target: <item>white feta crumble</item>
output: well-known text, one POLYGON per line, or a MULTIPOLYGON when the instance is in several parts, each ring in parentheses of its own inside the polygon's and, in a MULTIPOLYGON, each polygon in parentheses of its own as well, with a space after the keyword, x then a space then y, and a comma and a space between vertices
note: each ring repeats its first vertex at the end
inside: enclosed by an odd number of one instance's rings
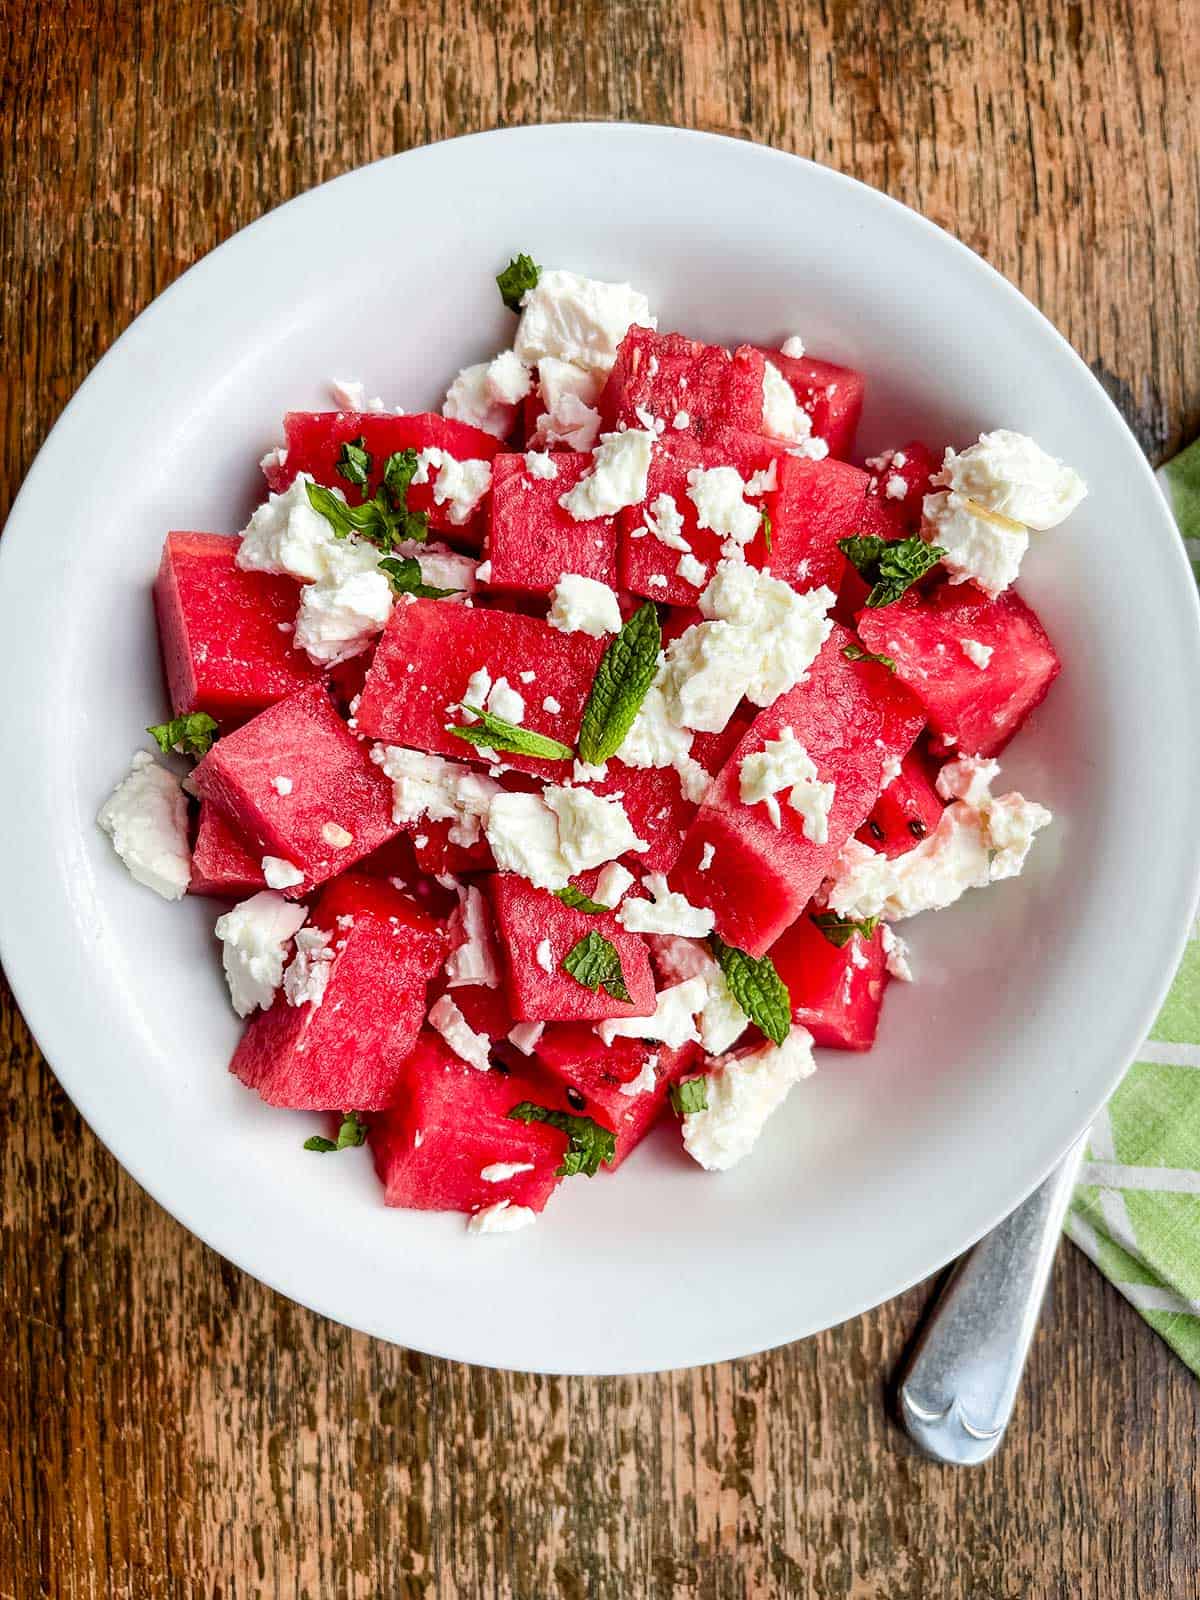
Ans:
POLYGON ((619 346, 632 324, 656 328, 656 319, 650 316, 647 298, 627 283, 603 282, 560 269, 542 270, 535 287, 525 292, 514 345, 517 355, 528 364, 550 356, 594 372, 607 373, 613 366, 619 346))
POLYGON ((516 872, 538 888, 554 890, 566 887, 571 871, 559 845, 559 828, 557 816, 536 794, 499 792, 492 799, 485 825, 488 842, 499 870, 516 872))
POLYGON ((705 997, 697 1019, 701 1044, 707 1054, 717 1055, 730 1048, 748 1027, 748 1018, 734 997, 721 969, 710 953, 705 943, 697 939, 651 934, 649 939, 657 972, 665 983, 680 983, 697 977, 705 981, 705 997))
POLYGON ((582 632, 597 638, 607 633, 618 633, 622 625, 619 604, 616 594, 609 586, 597 580, 570 573, 563 573, 551 592, 551 603, 547 620, 551 626, 565 633, 582 632))
POLYGON ((777 488, 778 462, 773 457, 766 468, 756 471, 746 482, 745 493, 751 496, 759 496, 773 491, 777 488))
POLYGON ((487 584, 491 582, 492 576, 492 563, 490 559, 478 564, 475 570, 475 575, 477 583, 482 584, 487 584))
POLYGON ((501 791, 496 781, 465 765, 438 756, 401 747, 376 744, 371 751, 371 758, 393 782, 392 816, 397 825, 411 824, 425 818, 431 821, 450 821, 449 841, 466 847, 475 843, 486 825, 493 800, 501 791))
POLYGON ((682 1133, 685 1150, 707 1171, 728 1170, 745 1157, 753 1147, 772 1113, 782 1104, 793 1085, 815 1072, 811 1037, 805 1029, 794 1025, 781 1047, 768 1042, 719 1058, 705 1079, 707 1108, 683 1117, 682 1133))
POLYGON ((666 576, 661 574, 652 574, 649 579, 649 585, 652 587, 665 589, 668 585, 668 580, 666 576))
POLYGON ((607 762, 595 764, 589 764, 576 759, 573 764, 572 780, 577 784, 584 784, 603 781, 607 775, 607 762))
POLYGON ((681 557, 676 566, 676 574, 695 587, 700 588, 704 587, 708 579, 708 568, 693 555, 689 552, 681 557))
POLYGON ((573 364, 547 356, 537 363, 540 396, 544 411, 538 421, 534 441, 541 444, 562 444, 579 453, 590 451, 596 444, 601 424, 600 414, 595 404, 603 384, 603 374, 591 372, 573 364))
POLYGON ((512 429, 518 405, 532 390, 532 377, 529 369, 512 350, 505 350, 489 362, 480 363, 461 370, 447 392, 442 408, 443 416, 464 422, 500 438, 505 438, 512 429))
POLYGON ((556 479, 558 475, 558 466, 552 453, 531 450, 525 453, 524 460, 527 473, 532 479, 548 481, 556 479))
POLYGON ((329 821, 324 824, 321 831, 324 842, 332 848, 340 849, 349 847, 353 842, 353 834, 343 826, 333 821, 329 821))
POLYGON ((264 474, 268 474, 274 470, 285 468, 288 457, 287 447, 282 446, 276 446, 267 451, 260 459, 259 465, 264 474))
POLYGON ((649 849, 648 843, 638 838, 622 804, 617 798, 601 796, 586 788, 547 786, 543 792, 544 803, 556 817, 560 851, 572 875, 602 865, 629 851, 641 852, 649 849))
POLYGON ((946 449, 941 471, 931 481, 974 502, 983 509, 1039 531, 1049 530, 1063 521, 1087 495, 1086 485, 1076 472, 1044 451, 1029 437, 1005 428, 981 434, 977 443, 960 452, 946 449))
POLYGON ((277 775, 271 779, 271 785, 278 795, 285 797, 293 793, 294 783, 290 777, 283 775, 277 775))
POLYGON ((971 662, 981 670, 986 670, 990 663, 995 647, 986 645, 973 639, 963 638, 959 640, 960 647, 971 662))
POLYGON ((597 902, 611 909, 616 908, 625 894, 635 881, 634 874, 618 861, 612 861, 603 867, 598 876, 594 891, 594 897, 597 902))
POLYGON ((683 535, 684 519, 674 498, 665 492, 657 495, 643 511, 644 529, 634 530, 633 537, 644 531, 651 533, 665 547, 677 552, 691 553, 691 545, 683 535))
POLYGON ((744 757, 739 768, 739 791, 743 805, 765 803, 769 818, 777 829, 781 826, 781 813, 776 794, 789 788, 788 804, 803 818, 802 834, 813 843, 824 844, 828 837, 828 817, 835 793, 835 784, 818 781, 816 767, 803 744, 798 742, 791 727, 785 725, 777 738, 765 741, 763 748, 744 757))
POLYGON ((354 413, 383 413, 389 409, 382 398, 378 396, 367 398, 365 385, 362 381, 333 378, 329 382, 330 392, 338 409, 354 413))
POLYGON ((945 764, 939 771, 935 780, 935 787, 940 797, 946 801, 961 800, 976 807, 990 798, 990 789, 1000 771, 999 763, 995 760, 961 755, 957 760, 945 764))
POLYGON ((723 554, 735 559, 757 534, 762 522, 762 510, 743 499, 748 487, 736 468, 728 465, 712 468, 693 468, 687 472, 687 494, 696 509, 698 528, 712 531, 724 539, 723 554))
POLYGON ((304 873, 288 859, 270 855, 263 855, 261 862, 261 869, 268 888, 275 890, 281 890, 301 884, 304 880, 304 873))
POLYGON ((889 974, 897 980, 910 983, 914 981, 910 961, 910 951, 906 941, 896 934, 888 923, 883 923, 880 927, 882 949, 884 953, 886 968, 889 974))
POLYGON ((698 865, 698 870, 704 872, 709 870, 715 857, 715 846, 710 842, 706 842, 703 847, 700 859, 698 865))
POLYGON ((455 885, 459 903, 449 918, 447 931, 453 946, 445 964, 448 986, 452 988, 469 985, 495 989, 500 985, 500 973, 490 917, 484 893, 475 886, 455 885))
POLYGON ((798 402, 794 390, 774 364, 768 361, 764 364, 762 425, 764 432, 773 437, 801 444, 807 443, 812 438, 812 418, 798 402))
POLYGON ((605 434, 592 452, 592 467, 570 491, 560 497, 558 503, 577 521, 587 521, 614 514, 625 507, 638 504, 645 499, 654 433, 641 429, 628 429, 624 432, 605 434))
POLYGON ((988 510, 961 494, 951 491, 927 495, 923 502, 924 529, 929 541, 943 549, 942 561, 953 585, 971 580, 993 599, 1015 581, 1029 544, 1029 537, 1025 526, 988 510))
POLYGON ((644 1060, 637 1076, 627 1082, 620 1085, 618 1092, 625 1097, 633 1098, 640 1095, 654 1092, 657 1087, 657 1073, 658 1055, 650 1054, 644 1060))
POLYGON ((532 670, 527 669, 522 671, 518 674, 519 681, 524 685, 532 684, 536 679, 536 672, 532 670))
POLYGON ((552 974, 554 967, 552 946, 549 938, 543 938, 535 948, 535 962, 546 974, 552 974))
POLYGON ((525 698, 509 684, 505 676, 501 676, 494 683, 487 694, 486 709, 500 719, 518 725, 523 722, 525 714, 525 698))
POLYGON ((505 1182, 522 1173, 534 1170, 534 1163, 502 1163, 489 1164, 480 1170, 480 1177, 482 1181, 490 1183, 498 1183, 505 1182))
POLYGON ((690 425, 691 418, 689 413, 683 409, 677 411, 673 419, 672 424, 673 428, 680 431, 686 430, 690 425))
POLYGON ((443 542, 397 541, 391 552, 392 556, 407 557, 417 560, 420 569, 421 581, 432 586, 467 593, 473 592, 479 583, 488 581, 491 575, 490 564, 479 564, 471 557, 453 550, 443 542))
POLYGON ((433 497, 436 505, 448 505, 448 520, 457 527, 468 523, 491 487, 492 471, 490 462, 480 459, 460 460, 441 448, 434 446, 422 450, 417 456, 417 468, 412 479, 413 484, 433 483, 433 497), (431 469, 436 471, 436 479, 429 478, 431 469))
POLYGON ((295 933, 295 953, 283 976, 283 986, 286 1004, 294 1008, 307 1003, 314 1011, 322 1004, 325 994, 335 953, 328 934, 317 927, 302 928, 295 933))
POLYGON ((880 793, 885 792, 900 775, 902 768, 902 763, 900 758, 894 755, 890 755, 884 759, 881 777, 882 777, 880 793))
POLYGON ((506 1036, 511 1044, 526 1057, 532 1055, 545 1029, 546 1024, 541 1022, 522 1022, 514 1025, 506 1036))
POLYGON ((306 920, 307 908, 288 902, 272 890, 264 890, 242 902, 218 919, 215 925, 216 936, 223 942, 222 961, 234 1009, 241 1018, 250 1015, 256 1008, 269 1009, 282 980, 287 945, 306 920))
POLYGON ((896 472, 886 478, 885 487, 885 497, 898 500, 904 499, 908 492, 908 484, 905 478, 896 472))
POLYGON ((805 347, 802 338, 794 334, 787 337, 780 347, 780 353, 786 357, 797 359, 803 358, 805 351, 805 347))
MULTIPOLYGON (((334 580, 348 575, 356 562, 360 570, 372 570, 378 562, 379 551, 352 536, 344 540, 337 540, 328 521, 308 503, 307 487, 314 482, 309 474, 300 472, 284 492, 269 494, 267 501, 256 509, 241 536, 235 560, 240 569, 291 576, 302 581, 334 580)), ((327 491, 344 503, 345 497, 338 488, 327 491)))
POLYGON ((707 990, 704 978, 699 976, 659 991, 656 997, 654 1014, 650 1017, 630 1017, 607 1019, 596 1024, 595 1031, 608 1047, 617 1036, 658 1041, 673 1049, 699 1038, 694 1019, 705 1003, 707 990))
POLYGON ((188 842, 187 801, 177 777, 143 750, 134 754, 129 771, 106 800, 97 817, 98 826, 111 838, 113 847, 134 880, 168 900, 178 900, 185 894, 191 879, 191 854, 188 842))
POLYGON ((362 652, 387 623, 393 607, 392 590, 385 574, 377 569, 350 573, 339 579, 318 581, 303 586, 294 633, 294 644, 315 662, 330 665, 340 663, 362 652))
POLYGON ((617 919, 627 931, 635 933, 651 933, 698 938, 706 937, 715 927, 715 915, 710 909, 694 906, 680 893, 670 890, 666 877, 660 873, 649 873, 641 880, 653 900, 638 897, 626 899, 617 912, 617 919))
POLYGON ((562 708, 561 704, 554 696, 545 696, 542 702, 542 708, 548 715, 557 715, 561 714, 562 708))
POLYGON ((443 994, 432 1006, 428 1014, 429 1024, 440 1033, 448 1046, 458 1057, 477 1070, 488 1071, 490 1066, 490 1041, 486 1035, 474 1032, 459 1007, 449 995, 443 994))
POLYGON ((536 1222, 536 1213, 530 1208, 513 1204, 507 1198, 481 1209, 471 1215, 467 1223, 467 1230, 474 1234, 504 1233, 519 1230, 536 1222))

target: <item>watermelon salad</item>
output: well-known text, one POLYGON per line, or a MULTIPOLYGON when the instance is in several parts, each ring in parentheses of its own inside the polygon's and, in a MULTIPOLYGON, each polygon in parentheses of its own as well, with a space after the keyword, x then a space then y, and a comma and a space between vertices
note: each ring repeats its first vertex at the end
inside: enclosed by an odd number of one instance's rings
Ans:
POLYGON ((496 279, 514 319, 511 347, 455 376, 439 413, 395 411, 354 383, 334 384, 335 410, 287 414, 281 444, 262 459, 266 497, 241 532, 169 532, 153 590, 169 708, 97 819, 134 878, 170 901, 189 893, 225 902, 214 922, 233 1008, 245 1024, 229 1069, 268 1104, 319 1118, 304 1147, 323 1154, 367 1143, 388 1205, 466 1213, 471 1231, 502 1233, 534 1221, 563 1180, 617 1169, 660 1120, 701 1168, 719 1172, 742 1160, 793 1086, 814 1072, 813 1049, 870 1049, 890 980, 918 980, 898 924, 1018 872, 1050 812, 999 783, 1001 753, 1049 691, 1061 664, 1040 621, 1014 584, 1030 540, 1066 519, 1086 491, 1078 475, 1022 434, 1001 426, 974 441, 908 440, 862 462, 854 454, 866 377, 805 352, 801 339, 729 349, 660 329, 643 294, 518 257, 496 279))

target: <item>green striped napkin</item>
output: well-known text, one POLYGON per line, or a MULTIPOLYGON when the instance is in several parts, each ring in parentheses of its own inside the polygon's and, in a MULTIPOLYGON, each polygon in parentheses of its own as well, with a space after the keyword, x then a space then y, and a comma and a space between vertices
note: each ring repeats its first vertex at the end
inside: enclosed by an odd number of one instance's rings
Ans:
MULTIPOLYGON (((1200 1373, 1200 929, 1193 928, 1180 969, 1165 1004, 1129 1072, 1090 1130, 1085 1161, 1065 1225, 1066 1231, 1195 1373, 1200 1373)), ((1194 572, 1200 581, 1200 443, 1199 439, 1157 473, 1187 544, 1194 572)))

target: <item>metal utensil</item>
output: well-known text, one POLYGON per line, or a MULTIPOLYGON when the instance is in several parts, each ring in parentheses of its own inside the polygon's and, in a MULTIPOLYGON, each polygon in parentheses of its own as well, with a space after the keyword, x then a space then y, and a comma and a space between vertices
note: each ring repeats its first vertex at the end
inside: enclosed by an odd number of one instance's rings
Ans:
POLYGON ((1064 1217, 1087 1138, 1085 1133, 1036 1190, 1013 1213, 976 1244, 956 1265, 920 1336, 899 1387, 899 1411, 906 1431, 925 1452, 944 1463, 963 1465, 981 1464, 997 1450, 1004 1436, 1041 1308, 1064 1217))

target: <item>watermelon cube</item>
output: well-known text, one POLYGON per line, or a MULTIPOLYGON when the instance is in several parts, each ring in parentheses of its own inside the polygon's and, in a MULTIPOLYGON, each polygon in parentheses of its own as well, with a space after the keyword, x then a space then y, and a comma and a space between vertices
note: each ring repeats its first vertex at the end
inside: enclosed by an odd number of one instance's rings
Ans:
POLYGON ((734 351, 696 341, 677 333, 660 333, 642 326, 632 326, 619 347, 613 368, 598 401, 604 431, 643 426, 646 414, 665 423, 666 430, 702 438, 712 427, 727 426, 758 430, 762 415, 762 356, 749 345, 734 351))
POLYGON ((292 578, 242 570, 236 566, 237 539, 211 533, 171 532, 166 541, 153 591, 164 670, 174 715, 202 711, 229 727, 320 677, 320 668, 292 646, 292 629, 300 603, 300 585, 292 578))
MULTIPOLYGON (((464 722, 459 707, 473 673, 485 667, 494 682, 502 676, 526 699, 524 726, 574 746, 582 714, 606 641, 581 633, 562 633, 541 619, 471 606, 446 606, 437 601, 423 600, 396 607, 379 643, 356 716, 359 730, 375 739, 471 761, 481 761, 474 746, 448 732, 447 725, 464 722), (561 706, 558 712, 546 712, 542 703, 549 696, 561 706), (523 671, 536 674, 531 683, 522 682, 523 671)), ((562 764, 506 753, 504 764, 552 779, 570 770, 562 764)))
POLYGON ((218 809, 208 800, 200 804, 200 816, 192 857, 192 874, 188 889, 190 894, 244 898, 266 887, 260 857, 255 855, 218 809))
POLYGON ((211 801, 244 839, 249 850, 290 861, 303 875, 302 882, 284 891, 296 899, 372 852, 400 830, 392 819, 392 785, 335 710, 323 685, 317 684, 283 699, 217 742, 193 770, 192 781, 201 798, 211 801))
POLYGON ((766 498, 772 525, 772 550, 766 566, 775 575, 802 591, 825 584, 837 592, 848 564, 838 547, 838 540, 863 532, 868 474, 842 461, 829 458, 819 461, 785 456, 778 465, 776 490, 766 498))
POLYGON ((807 1028, 817 1046, 858 1051, 868 1050, 875 1040, 884 989, 888 981, 880 931, 867 941, 855 932, 841 948, 829 939, 808 912, 797 919, 781 936, 769 953, 790 997, 793 1020, 807 1028))
POLYGON ((579 523, 558 502, 592 469, 592 456, 558 452, 553 459, 554 478, 532 476, 522 454, 498 454, 493 464, 493 485, 485 553, 491 564, 491 586, 535 593, 548 593, 564 573, 574 573, 613 586, 617 583, 616 517, 605 516, 579 523))
POLYGON ((907 754, 925 721, 916 699, 893 674, 874 662, 850 661, 842 653, 853 637, 836 625, 804 681, 759 713, 710 788, 686 839, 670 881, 694 904, 712 907, 717 931, 726 942, 760 957, 797 916, 825 877, 846 840, 865 820, 880 793, 886 764, 907 754), (819 781, 835 785, 824 844, 806 836, 803 817, 781 797, 779 827, 774 826, 765 803, 744 804, 740 797, 740 763, 790 727, 815 764, 819 781))
POLYGON ((759 353, 773 364, 792 388, 798 403, 811 415, 814 436, 826 442, 833 457, 844 459, 851 455, 865 395, 865 377, 857 371, 810 357, 789 357, 778 351, 759 346, 759 353))
POLYGON ((383 1115, 370 1119, 369 1141, 377 1171, 385 1188, 385 1204, 416 1209, 472 1212, 505 1201, 541 1212, 558 1182, 558 1170, 568 1145, 565 1133, 540 1123, 522 1124, 507 1114, 523 1101, 546 1105, 551 1084, 536 1072, 480 1071, 460 1061, 437 1034, 425 1029, 401 1070, 392 1102, 383 1115), (522 1169, 507 1176, 492 1169, 512 1166, 522 1169))
MULTIPOLYGON (((607 1018, 653 1015, 655 1007, 655 992, 648 947, 640 935, 626 932, 611 914, 593 916, 567 906, 553 894, 536 888, 516 874, 496 873, 487 879, 504 971, 505 985, 512 1016, 521 1021, 597 1021, 607 1018), (595 993, 563 969, 563 959, 591 932, 599 933, 616 948, 630 1001, 615 999, 602 986, 595 993)), ((586 895, 595 886, 594 872, 576 880, 586 895)))
POLYGON ((691 1043, 677 1049, 633 1039, 618 1038, 606 1047, 592 1028, 576 1023, 550 1023, 534 1048, 537 1061, 556 1081, 559 1097, 548 1103, 553 1107, 588 1116, 615 1133, 615 1155, 608 1171, 619 1166, 647 1134, 662 1112, 669 1088, 697 1059, 699 1047, 691 1043), (654 1081, 648 1088, 639 1081, 650 1075, 654 1081))
POLYGON ((442 930, 411 900, 381 880, 350 873, 328 887, 313 906, 308 927, 325 933, 331 958, 314 957, 311 967, 324 970, 323 987, 294 1005, 285 992, 278 993, 270 1009, 251 1017, 232 1060, 231 1071, 270 1104, 299 1109, 377 1110, 391 1104, 405 1059, 414 1047, 425 1016, 425 987, 444 959, 445 939, 442 930))
POLYGON ((909 851, 936 829, 944 807, 929 776, 922 755, 915 748, 901 761, 899 772, 881 793, 866 822, 856 835, 859 840, 886 857, 893 858, 909 851))
MULTIPOLYGON (((364 496, 335 471, 343 443, 362 438, 372 458, 371 493, 377 491, 388 456, 398 451, 438 448, 460 461, 479 460, 491 462, 501 447, 499 439, 466 423, 429 413, 402 415, 383 413, 326 412, 314 413, 291 412, 284 417, 285 460, 265 468, 269 488, 279 493, 302 471, 319 483, 339 488, 351 504, 358 504, 364 496)), ((482 505, 464 526, 450 521, 451 504, 436 504, 433 483, 410 486, 406 502, 410 511, 427 513, 430 527, 467 549, 478 549, 483 525, 482 505)))
POLYGON ((868 651, 888 654, 897 662, 896 676, 908 685, 926 708, 931 729, 943 748, 953 748, 956 754, 994 756, 1005 746, 1045 697, 1062 664, 1033 610, 1011 588, 992 601, 973 586, 943 584, 926 595, 911 591, 891 606, 861 612, 857 619, 859 633, 868 651))

